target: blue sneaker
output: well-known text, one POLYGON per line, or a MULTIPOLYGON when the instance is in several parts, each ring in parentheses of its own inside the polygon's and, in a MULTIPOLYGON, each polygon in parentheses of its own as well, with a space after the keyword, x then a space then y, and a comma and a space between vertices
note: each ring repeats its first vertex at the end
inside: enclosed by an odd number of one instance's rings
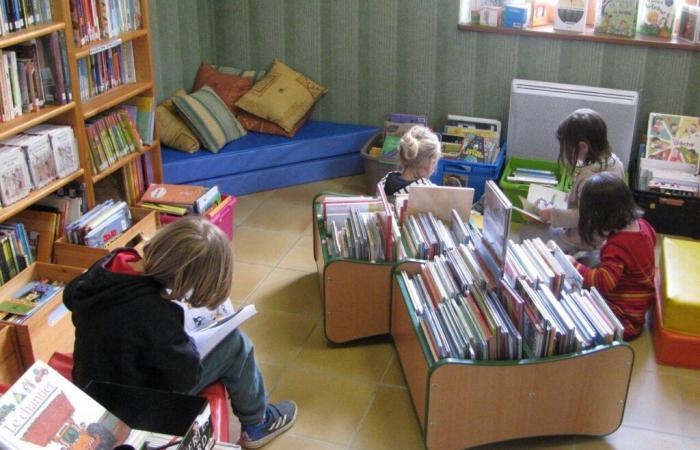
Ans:
POLYGON ((263 422, 256 424, 246 424, 242 425, 240 440, 239 444, 244 448, 251 449, 256 449, 265 445, 279 435, 291 428, 295 421, 297 416, 297 406, 295 402, 290 400, 268 405, 265 413, 265 417, 263 422))

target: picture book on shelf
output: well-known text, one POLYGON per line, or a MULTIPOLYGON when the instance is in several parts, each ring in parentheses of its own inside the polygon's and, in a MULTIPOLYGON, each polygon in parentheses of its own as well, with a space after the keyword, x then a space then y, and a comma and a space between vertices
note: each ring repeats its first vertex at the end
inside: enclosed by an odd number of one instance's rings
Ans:
POLYGON ((19 147, 8 147, 0 149, 0 197, 3 206, 8 206, 27 196, 32 188, 30 176, 25 157, 19 147))
POLYGON ((644 156, 651 159, 696 165, 696 174, 699 162, 698 153, 700 149, 700 117, 696 117, 656 113, 650 113, 647 132, 647 139, 644 156))
POLYGON ((34 312, 42 305, 52 298, 63 289, 63 285, 57 282, 46 279, 30 281, 18 291, 10 295, 10 297, 5 299, 0 299, 0 311, 22 316, 29 316, 34 312))
POLYGON ((674 20, 675 4, 674 0, 640 0, 638 23, 637 24, 637 30, 640 34, 662 38, 671 40, 674 20))
POLYGON ((36 361, 10 388, 0 399, 0 448, 11 450, 66 450, 95 449, 99 448, 110 449, 122 444, 130 445, 140 449, 149 433, 133 429, 109 412, 85 393, 42 361, 36 361))
POLYGON ((586 18, 588 6, 588 0, 558 0, 556 4, 554 25, 553 28, 557 30, 577 32, 584 33, 586 26, 586 18))
POLYGON ((595 23, 595 32, 599 33, 631 37, 635 36, 637 18, 638 4, 638 0, 600 0, 598 4, 595 23))

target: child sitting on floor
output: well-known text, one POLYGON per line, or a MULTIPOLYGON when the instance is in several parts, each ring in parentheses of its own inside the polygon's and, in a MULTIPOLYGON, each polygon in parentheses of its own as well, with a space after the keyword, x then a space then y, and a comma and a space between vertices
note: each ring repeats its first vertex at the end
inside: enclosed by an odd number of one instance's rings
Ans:
POLYGON ((624 339, 628 340, 639 336, 643 329, 646 312, 650 309, 655 297, 654 277, 655 273, 655 254, 656 234, 652 227, 641 217, 642 212, 635 203, 631 192, 622 179, 611 173, 604 172, 593 176, 584 184, 580 197, 578 230, 584 243, 592 243, 599 239, 606 239, 601 249, 599 266, 593 269, 577 262, 570 257, 578 271, 583 275, 585 287, 595 287, 603 296, 624 327, 624 339))
POLYGON ((85 273, 68 284, 64 292, 64 302, 71 311, 75 332, 73 379, 76 385, 83 388, 92 380, 196 394, 215 381, 220 381, 225 385, 231 401, 232 409, 242 424, 240 444, 245 448, 258 448, 290 428, 296 420, 298 406, 292 401, 268 404, 261 373, 254 356, 253 344, 241 330, 235 330, 225 338, 202 360, 193 342, 184 329, 184 310, 173 301, 182 299, 193 306, 213 309, 228 300, 232 281, 233 257, 228 238, 219 228, 198 216, 184 218, 161 229, 145 246, 143 260, 134 249, 117 249, 97 262, 85 273))
POLYGON ((436 134, 426 127, 417 125, 409 129, 402 137, 400 141, 399 154, 401 171, 391 171, 379 181, 387 196, 398 194, 406 194, 412 185, 433 185, 429 178, 434 172, 441 155, 441 144, 436 134))

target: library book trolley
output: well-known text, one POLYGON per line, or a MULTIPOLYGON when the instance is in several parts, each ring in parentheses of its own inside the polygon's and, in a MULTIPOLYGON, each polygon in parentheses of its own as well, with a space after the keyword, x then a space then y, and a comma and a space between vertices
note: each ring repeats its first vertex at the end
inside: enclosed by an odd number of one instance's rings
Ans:
POLYGON ((544 358, 512 361, 478 361, 458 359, 433 360, 405 287, 397 273, 404 271, 412 275, 418 272, 421 263, 416 260, 397 263, 392 271, 391 332, 427 448, 433 450, 462 449, 501 441, 538 436, 569 435, 605 435, 614 432, 622 423, 634 357, 633 349, 622 341, 575 353, 544 358))
POLYGON ((327 250, 321 203, 325 196, 343 196, 344 194, 319 193, 314 199, 312 204, 313 212, 314 257, 316 261, 324 307, 324 329, 327 339, 335 343, 342 343, 366 337, 389 334, 390 308, 391 271, 394 263, 389 262, 375 263, 367 261, 332 257, 327 250))

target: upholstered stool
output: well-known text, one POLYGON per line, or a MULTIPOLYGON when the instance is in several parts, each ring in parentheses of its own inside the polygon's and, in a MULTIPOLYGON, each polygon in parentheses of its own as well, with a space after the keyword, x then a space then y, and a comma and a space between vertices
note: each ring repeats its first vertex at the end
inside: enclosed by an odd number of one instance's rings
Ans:
MULTIPOLYGON (((225 442, 229 442, 229 408, 227 392, 224 386, 221 382, 217 382, 210 385, 199 394, 205 397, 209 400, 214 436, 217 441, 225 442)), ((66 378, 72 380, 73 357, 72 353, 61 353, 55 352, 47 363, 50 366, 66 378)))

